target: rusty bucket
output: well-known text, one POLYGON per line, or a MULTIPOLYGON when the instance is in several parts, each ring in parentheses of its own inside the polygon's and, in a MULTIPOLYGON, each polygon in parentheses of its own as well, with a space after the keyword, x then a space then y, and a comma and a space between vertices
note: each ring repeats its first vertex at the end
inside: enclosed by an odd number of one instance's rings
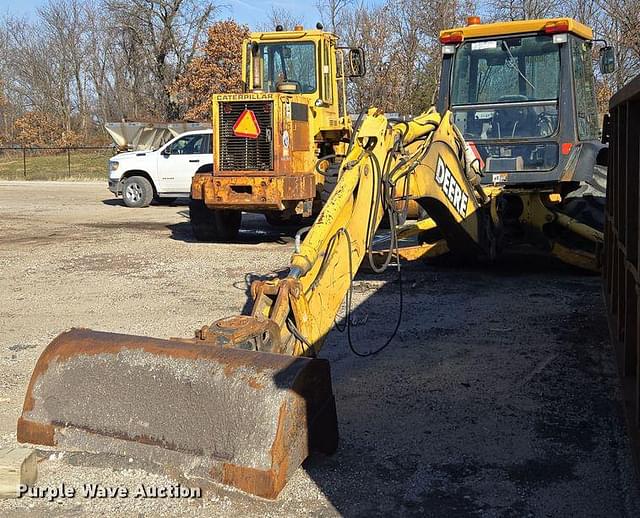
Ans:
POLYGON ((62 449, 121 455, 156 463, 189 479, 207 479, 223 483, 264 498, 275 499, 292 475, 312 449, 330 453, 337 447, 337 422, 328 361, 205 345, 189 341, 167 340, 100 332, 83 329, 71 329, 55 338, 40 356, 28 387, 17 431, 19 442, 56 446, 62 449))

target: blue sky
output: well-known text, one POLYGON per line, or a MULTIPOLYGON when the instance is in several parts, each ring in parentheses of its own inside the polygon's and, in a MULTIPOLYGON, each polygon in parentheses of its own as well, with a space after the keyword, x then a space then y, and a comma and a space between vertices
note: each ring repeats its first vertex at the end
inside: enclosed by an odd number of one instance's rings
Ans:
MULTIPOLYGON (((245 23, 253 27, 265 22, 268 18, 272 5, 278 8, 289 10, 298 18, 302 18, 306 26, 314 26, 319 19, 319 15, 315 6, 315 0, 300 1, 290 0, 280 0, 276 1, 266 0, 219 0, 219 3, 226 6, 219 16, 221 18, 233 18, 241 23, 245 23)), ((34 14, 39 6, 46 4, 46 0, 0 0, 0 14, 8 13, 21 16, 34 14)))

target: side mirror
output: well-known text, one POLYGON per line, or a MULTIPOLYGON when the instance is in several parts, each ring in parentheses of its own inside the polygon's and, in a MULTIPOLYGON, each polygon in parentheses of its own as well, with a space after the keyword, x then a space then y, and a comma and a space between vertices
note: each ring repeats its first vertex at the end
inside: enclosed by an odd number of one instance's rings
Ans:
POLYGON ((171 146, 167 146, 161 151, 161 155, 165 157, 167 157, 171 155, 169 148, 171 146))
POLYGON ((366 72, 365 58, 363 49, 358 47, 349 49, 347 56, 347 72, 349 77, 363 77, 366 72))
POLYGON ((601 74, 609 74, 615 71, 616 66, 615 59, 615 55, 614 48, 610 46, 605 46, 600 49, 599 54, 599 66, 601 74))

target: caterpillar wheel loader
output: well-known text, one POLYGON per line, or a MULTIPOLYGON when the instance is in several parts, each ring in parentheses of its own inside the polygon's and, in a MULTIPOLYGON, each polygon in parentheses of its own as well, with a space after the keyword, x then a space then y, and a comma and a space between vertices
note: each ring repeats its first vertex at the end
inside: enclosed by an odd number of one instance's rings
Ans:
POLYGON ((321 205, 325 177, 314 168, 318 158, 328 156, 332 164, 344 156, 352 127, 346 108, 346 81, 348 77, 360 77, 366 73, 363 49, 339 47, 336 35, 325 31, 319 23, 316 30, 306 30, 300 25, 292 31, 283 31, 279 25, 274 32, 253 33, 243 42, 242 65, 243 93, 213 95, 214 158, 212 167, 199 171, 192 182, 190 210, 191 226, 197 239, 203 241, 230 241, 236 238, 241 227, 242 211, 263 213, 271 225, 299 224, 302 218, 317 214, 321 205))
MULTIPOLYGON (((494 257, 505 235, 530 236, 530 241, 577 263, 595 267, 602 232, 566 214, 558 179, 540 184, 529 171, 531 154, 514 154, 512 164, 494 173, 494 155, 502 167, 509 156, 482 153, 483 142, 473 145, 465 140, 460 110, 432 109, 406 122, 391 122, 374 107, 362 114, 354 128, 333 190, 316 219, 294 251, 285 273, 252 282, 250 312, 224 318, 198 329, 192 338, 168 340, 76 329, 62 333, 41 353, 28 386, 16 433, 20 442, 134 457, 155 463, 172 475, 201 486, 216 481, 265 498, 275 499, 312 449, 330 453, 337 447, 338 429, 329 363, 317 356, 345 298, 347 310, 345 325, 350 326, 351 285, 359 266, 366 261, 378 272, 390 264, 403 236, 438 233, 425 247, 478 259, 494 257), (383 217, 389 222, 390 248, 382 259, 375 257, 373 243, 383 217), (407 223, 408 200, 415 200, 429 215, 418 222, 407 223), (526 175, 515 186, 506 181, 484 181, 483 169, 499 175, 526 175), (570 248, 569 234, 581 242, 577 248, 570 248), (559 254, 556 247, 559 242, 569 253, 559 254)), ((563 44, 572 48, 574 21, 561 19, 568 31, 563 42, 546 33, 546 21, 516 23, 497 26, 512 38, 538 37, 542 55, 556 49, 562 62, 563 44)), ((531 66, 520 65, 518 45, 510 40, 507 45, 483 43, 485 49, 509 48, 517 83, 532 81, 531 66)), ((550 135, 508 142, 510 146, 555 147, 550 135)), ((465 60, 463 40, 454 45, 453 62, 444 66, 445 74, 456 67, 456 55, 465 60)), ((540 157, 568 168, 561 151, 540 157)), ((510 109, 529 108, 528 101, 507 99, 510 109)), ((561 106, 555 135, 562 139, 563 115, 561 106)), ((486 124, 489 116, 473 117, 472 121, 486 124)), ((500 131, 509 126, 500 120, 500 131)), ((571 148, 584 145, 573 140, 571 148)), ((581 46, 588 39, 576 39, 581 46)))

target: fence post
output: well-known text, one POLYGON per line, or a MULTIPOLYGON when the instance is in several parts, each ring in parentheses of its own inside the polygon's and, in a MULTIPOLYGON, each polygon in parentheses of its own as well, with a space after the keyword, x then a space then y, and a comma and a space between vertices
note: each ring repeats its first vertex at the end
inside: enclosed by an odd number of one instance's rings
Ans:
POLYGON ((70 148, 67 148, 66 151, 67 151, 68 165, 68 174, 70 178, 71 176, 71 170, 70 153, 70 148))
POLYGON ((26 148, 23 147, 22 149, 23 153, 23 175, 25 179, 27 178, 26 159, 26 148))

